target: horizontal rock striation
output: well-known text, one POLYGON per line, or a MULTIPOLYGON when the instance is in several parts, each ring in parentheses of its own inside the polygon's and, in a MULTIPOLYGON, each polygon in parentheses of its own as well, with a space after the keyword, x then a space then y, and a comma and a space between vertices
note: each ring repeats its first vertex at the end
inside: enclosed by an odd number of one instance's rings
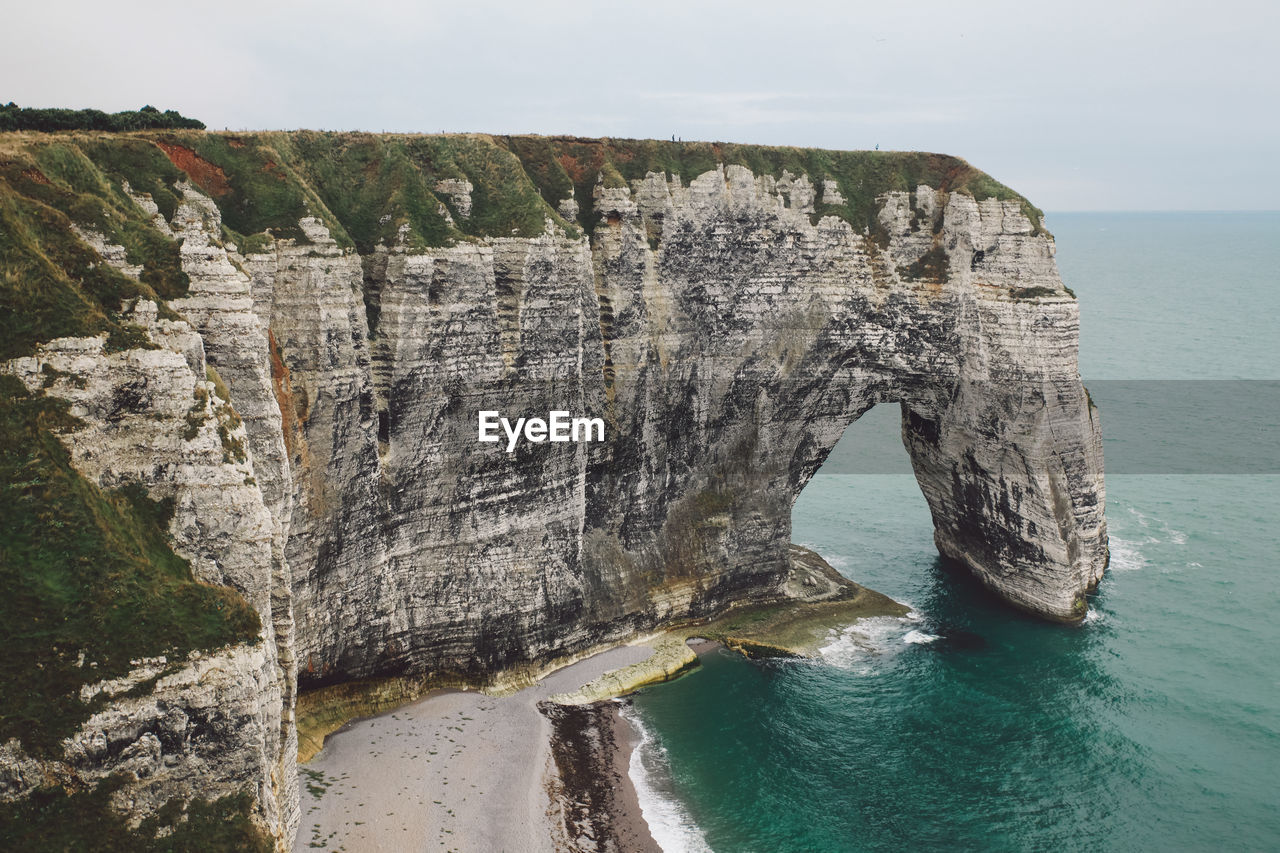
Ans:
MULTIPOLYGON (((1075 620, 1106 559, 1097 426, 1080 384, 1075 359, 1078 308, 1057 279, 1051 238, 1038 234, 1018 204, 919 189, 884 197, 882 243, 834 217, 811 221, 813 189, 728 166, 689 181, 651 175, 631 188, 601 189, 594 208, 604 221, 588 244, 553 229, 533 238, 500 238, 419 252, 392 247, 379 285, 380 317, 372 343, 374 403, 362 403, 363 385, 332 381, 300 357, 289 367, 296 387, 333 387, 334 406, 345 405, 348 452, 334 454, 334 420, 326 415, 303 428, 313 454, 318 440, 338 470, 323 479, 337 484, 348 470, 375 473, 381 497, 366 486, 344 490, 321 529, 365 534, 335 536, 296 589, 303 683, 402 671, 449 671, 473 675, 610 641, 671 619, 713 613, 730 604, 775 596, 786 574, 791 504, 848 424, 879 401, 903 402, 904 434, 936 523, 938 545, 1012 602, 1052 618, 1075 620), (474 439, 481 409, 536 415, 556 408, 604 416, 610 439, 602 444, 525 445, 512 454, 474 439), (381 446, 375 457, 372 406, 380 411, 381 446), (1019 288, 1047 289, 1033 299, 1014 298, 1019 288)), ((333 310, 329 341, 364 338, 357 310, 333 310)), ((333 284, 340 298, 355 285, 333 284)))
MULTIPOLYGON (((44 363, 67 375, 46 392, 71 399, 88 428, 63 436, 80 470, 102 484, 137 481, 178 502, 170 533, 201 579, 235 587, 263 617, 262 642, 186 661, 146 695, 113 703, 67 743, 67 759, 86 779, 124 766, 136 777, 130 807, 142 814, 172 796, 251 789, 260 821, 285 845, 297 826, 295 688, 397 673, 483 681, 501 670, 569 657, 667 623, 786 596, 792 504, 849 424, 879 402, 901 403, 904 440, 934 519, 937 547, 1014 605, 1055 620, 1077 621, 1108 560, 1099 425, 1077 373, 1078 306, 1057 276, 1053 242, 1030 205, 961 162, 939 157, 489 137, 335 137, 301 135, 166 137, 163 151, 191 180, 104 172, 136 206, 136 218, 177 244, 189 288, 166 304, 185 319, 161 319, 155 303, 138 299, 130 316, 155 348, 105 354, 101 337, 60 338, 5 366, 36 389, 44 363), (603 443, 478 443, 479 410, 521 417, 561 410, 605 420, 603 443), (204 389, 209 410, 190 415, 194 390, 204 389), (231 398, 220 403, 206 360, 231 398)), ((77 237, 134 280, 147 281, 151 268, 84 222, 77 237)))

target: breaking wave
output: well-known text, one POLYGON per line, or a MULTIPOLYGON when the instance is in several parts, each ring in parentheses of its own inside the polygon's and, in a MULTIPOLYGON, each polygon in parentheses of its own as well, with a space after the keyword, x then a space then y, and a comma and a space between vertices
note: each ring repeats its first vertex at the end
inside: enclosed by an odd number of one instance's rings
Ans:
MULTIPOLYGON (((1128 507, 1126 513, 1117 517, 1114 526, 1117 530, 1110 537, 1111 560, 1109 568, 1116 571, 1130 571, 1149 568, 1152 564, 1144 552, 1150 546, 1168 545, 1181 546, 1186 545, 1188 540, 1187 534, 1170 526, 1167 522, 1149 515, 1134 507, 1128 507)), ((1197 567, 1189 562, 1188 567, 1197 567)))
POLYGON ((1109 569, 1113 571, 1132 571, 1145 568, 1150 564, 1141 551, 1138 544, 1121 539, 1114 535, 1110 537, 1109 544, 1111 555, 1109 569))
POLYGON ((923 617, 915 611, 910 611, 905 617, 875 617, 863 619, 848 627, 832 631, 827 644, 818 649, 825 663, 863 675, 869 674, 874 670, 876 661, 901 650, 906 645, 927 644, 937 640, 938 636, 919 630, 923 617))
POLYGON ((630 705, 624 705, 620 713, 637 734, 638 741, 630 757, 628 775, 635 789, 642 815, 654 840, 665 853, 712 853, 705 838, 682 804, 673 794, 666 749, 656 739, 630 705))

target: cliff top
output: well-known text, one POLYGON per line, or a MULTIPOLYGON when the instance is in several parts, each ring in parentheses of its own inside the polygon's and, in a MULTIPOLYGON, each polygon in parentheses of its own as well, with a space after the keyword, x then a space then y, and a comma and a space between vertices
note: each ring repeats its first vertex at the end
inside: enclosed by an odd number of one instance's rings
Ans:
POLYGON ((135 191, 149 191, 163 210, 171 194, 173 169, 180 169, 217 200, 229 227, 247 236, 269 230, 297 234, 297 219, 309 211, 326 220, 339 242, 367 251, 380 241, 394 241, 401 225, 408 223, 410 240, 429 246, 475 237, 540 234, 547 216, 573 233, 579 223, 565 222, 557 210, 561 201, 573 197, 581 209, 580 223, 589 233, 596 223, 592 203, 597 181, 607 188, 620 188, 653 172, 689 181, 722 165, 742 165, 758 175, 806 175, 816 186, 831 180, 844 202, 818 204, 814 216, 832 215, 849 221, 858 231, 875 226, 875 197, 891 190, 912 191, 920 184, 982 198, 1016 199, 1024 203, 1033 222, 1041 215, 1025 198, 958 157, 926 152, 849 151, 713 142, 486 134, 387 134, 304 131, 234 133, 179 130, 148 130, 128 133, 77 131, 54 134, 22 132, 0 134, 0 158, 11 161, 48 159, 47 149, 79 147, 107 177, 130 179, 135 191), (473 210, 463 217, 441 181, 458 180, 472 183, 473 210), (155 186, 155 177, 170 187, 155 186))
POLYGON ((820 191, 829 183, 836 193, 817 192, 812 217, 838 216, 860 232, 878 230, 876 197, 891 191, 912 192, 920 184, 983 198, 1017 199, 1036 225, 1042 214, 1024 198, 958 157, 920 152, 846 151, 709 142, 469 134, 385 134, 307 131, 239 133, 160 129, 131 132, 0 132, 0 302, 7 310, 0 327, 0 359, 28 353, 36 342, 56 337, 119 331, 111 317, 122 299, 140 297, 162 300, 185 295, 187 282, 179 264, 178 244, 157 230, 134 199, 146 195, 168 220, 182 196, 178 184, 188 179, 213 198, 221 211, 226 239, 245 253, 262 250, 278 237, 307 242, 298 220, 312 215, 324 222, 339 245, 366 253, 381 242, 422 248, 493 237, 543 234, 548 218, 571 236, 592 232, 601 217, 594 206, 596 188, 619 189, 654 172, 687 186, 692 179, 721 165, 741 165, 758 175, 806 177, 820 191), (108 243, 124 246, 128 261, 143 268, 138 282, 100 263, 71 226, 100 232, 108 243), (565 219, 560 205, 571 197, 579 209, 575 218, 565 219))

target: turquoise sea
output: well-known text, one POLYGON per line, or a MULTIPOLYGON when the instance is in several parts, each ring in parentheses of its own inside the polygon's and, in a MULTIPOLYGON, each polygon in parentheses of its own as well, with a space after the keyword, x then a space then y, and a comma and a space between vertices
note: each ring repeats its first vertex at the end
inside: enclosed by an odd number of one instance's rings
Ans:
MULTIPOLYGON (((1263 851, 1280 850, 1280 477, 1270 463, 1244 474, 1238 465, 1199 460, 1193 473, 1164 474, 1149 458, 1145 465, 1107 471, 1112 563, 1083 626, 1046 624, 1001 606, 968 577, 948 571, 936 558, 927 506, 910 474, 818 474, 795 504, 793 540, 814 547, 847 576, 912 606, 912 618, 867 621, 832 637, 821 662, 750 662, 726 652, 713 653, 690 677, 642 691, 627 712, 643 734, 631 767, 648 821, 665 850, 764 851, 1263 851)), ((1229 380, 1280 379, 1280 213, 1050 214, 1062 276, 1082 301, 1081 370, 1086 380, 1221 380, 1198 388, 1238 390, 1229 380)), ((897 409, 881 406, 851 428, 842 443, 868 430, 896 430, 897 409)), ((1181 410, 1154 420, 1185 435, 1204 434, 1192 412, 1181 410)), ((1223 448, 1224 459, 1249 458, 1249 445, 1223 448)), ((1264 421, 1255 434, 1273 441, 1280 425, 1264 421)), ((1131 424, 1114 441, 1143 442, 1131 424)), ((1215 413, 1224 424, 1240 420, 1229 410, 1215 413)))

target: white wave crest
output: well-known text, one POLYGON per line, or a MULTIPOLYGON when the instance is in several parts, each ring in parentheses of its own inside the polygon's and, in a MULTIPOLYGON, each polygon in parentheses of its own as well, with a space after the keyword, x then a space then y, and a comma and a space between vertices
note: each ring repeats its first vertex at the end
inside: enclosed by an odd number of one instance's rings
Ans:
POLYGON ((1128 507, 1128 513, 1145 531, 1144 541, 1150 544, 1154 544, 1166 541, 1171 544, 1184 545, 1187 541, 1187 534, 1173 528, 1165 521, 1148 515, 1134 507, 1128 507), (1162 539, 1155 533, 1161 534, 1164 538, 1162 539))
POLYGON ((1109 541, 1111 557, 1109 569, 1113 571, 1134 571, 1148 567, 1149 563, 1141 551, 1138 544, 1118 538, 1112 534, 1109 541))
POLYGON ((939 639, 939 636, 916 630, 910 630, 903 638, 903 643, 908 644, 929 644, 939 639))
POLYGON ((846 570, 850 568, 851 564, 850 559, 843 555, 837 554, 823 555, 823 557, 829 565, 844 574, 846 570))
POLYGON ((827 644, 818 649, 825 663, 863 675, 872 673, 878 660, 899 650, 905 645, 932 642, 936 637, 917 630, 913 627, 924 618, 914 610, 903 617, 875 617, 863 619, 843 629, 833 631, 827 644))
POLYGON ((630 757, 628 775, 635 789, 642 815, 654 840, 664 853, 712 853, 705 836, 670 790, 666 750, 658 743, 632 707, 624 706, 621 711, 623 717, 637 734, 639 739, 630 757))

